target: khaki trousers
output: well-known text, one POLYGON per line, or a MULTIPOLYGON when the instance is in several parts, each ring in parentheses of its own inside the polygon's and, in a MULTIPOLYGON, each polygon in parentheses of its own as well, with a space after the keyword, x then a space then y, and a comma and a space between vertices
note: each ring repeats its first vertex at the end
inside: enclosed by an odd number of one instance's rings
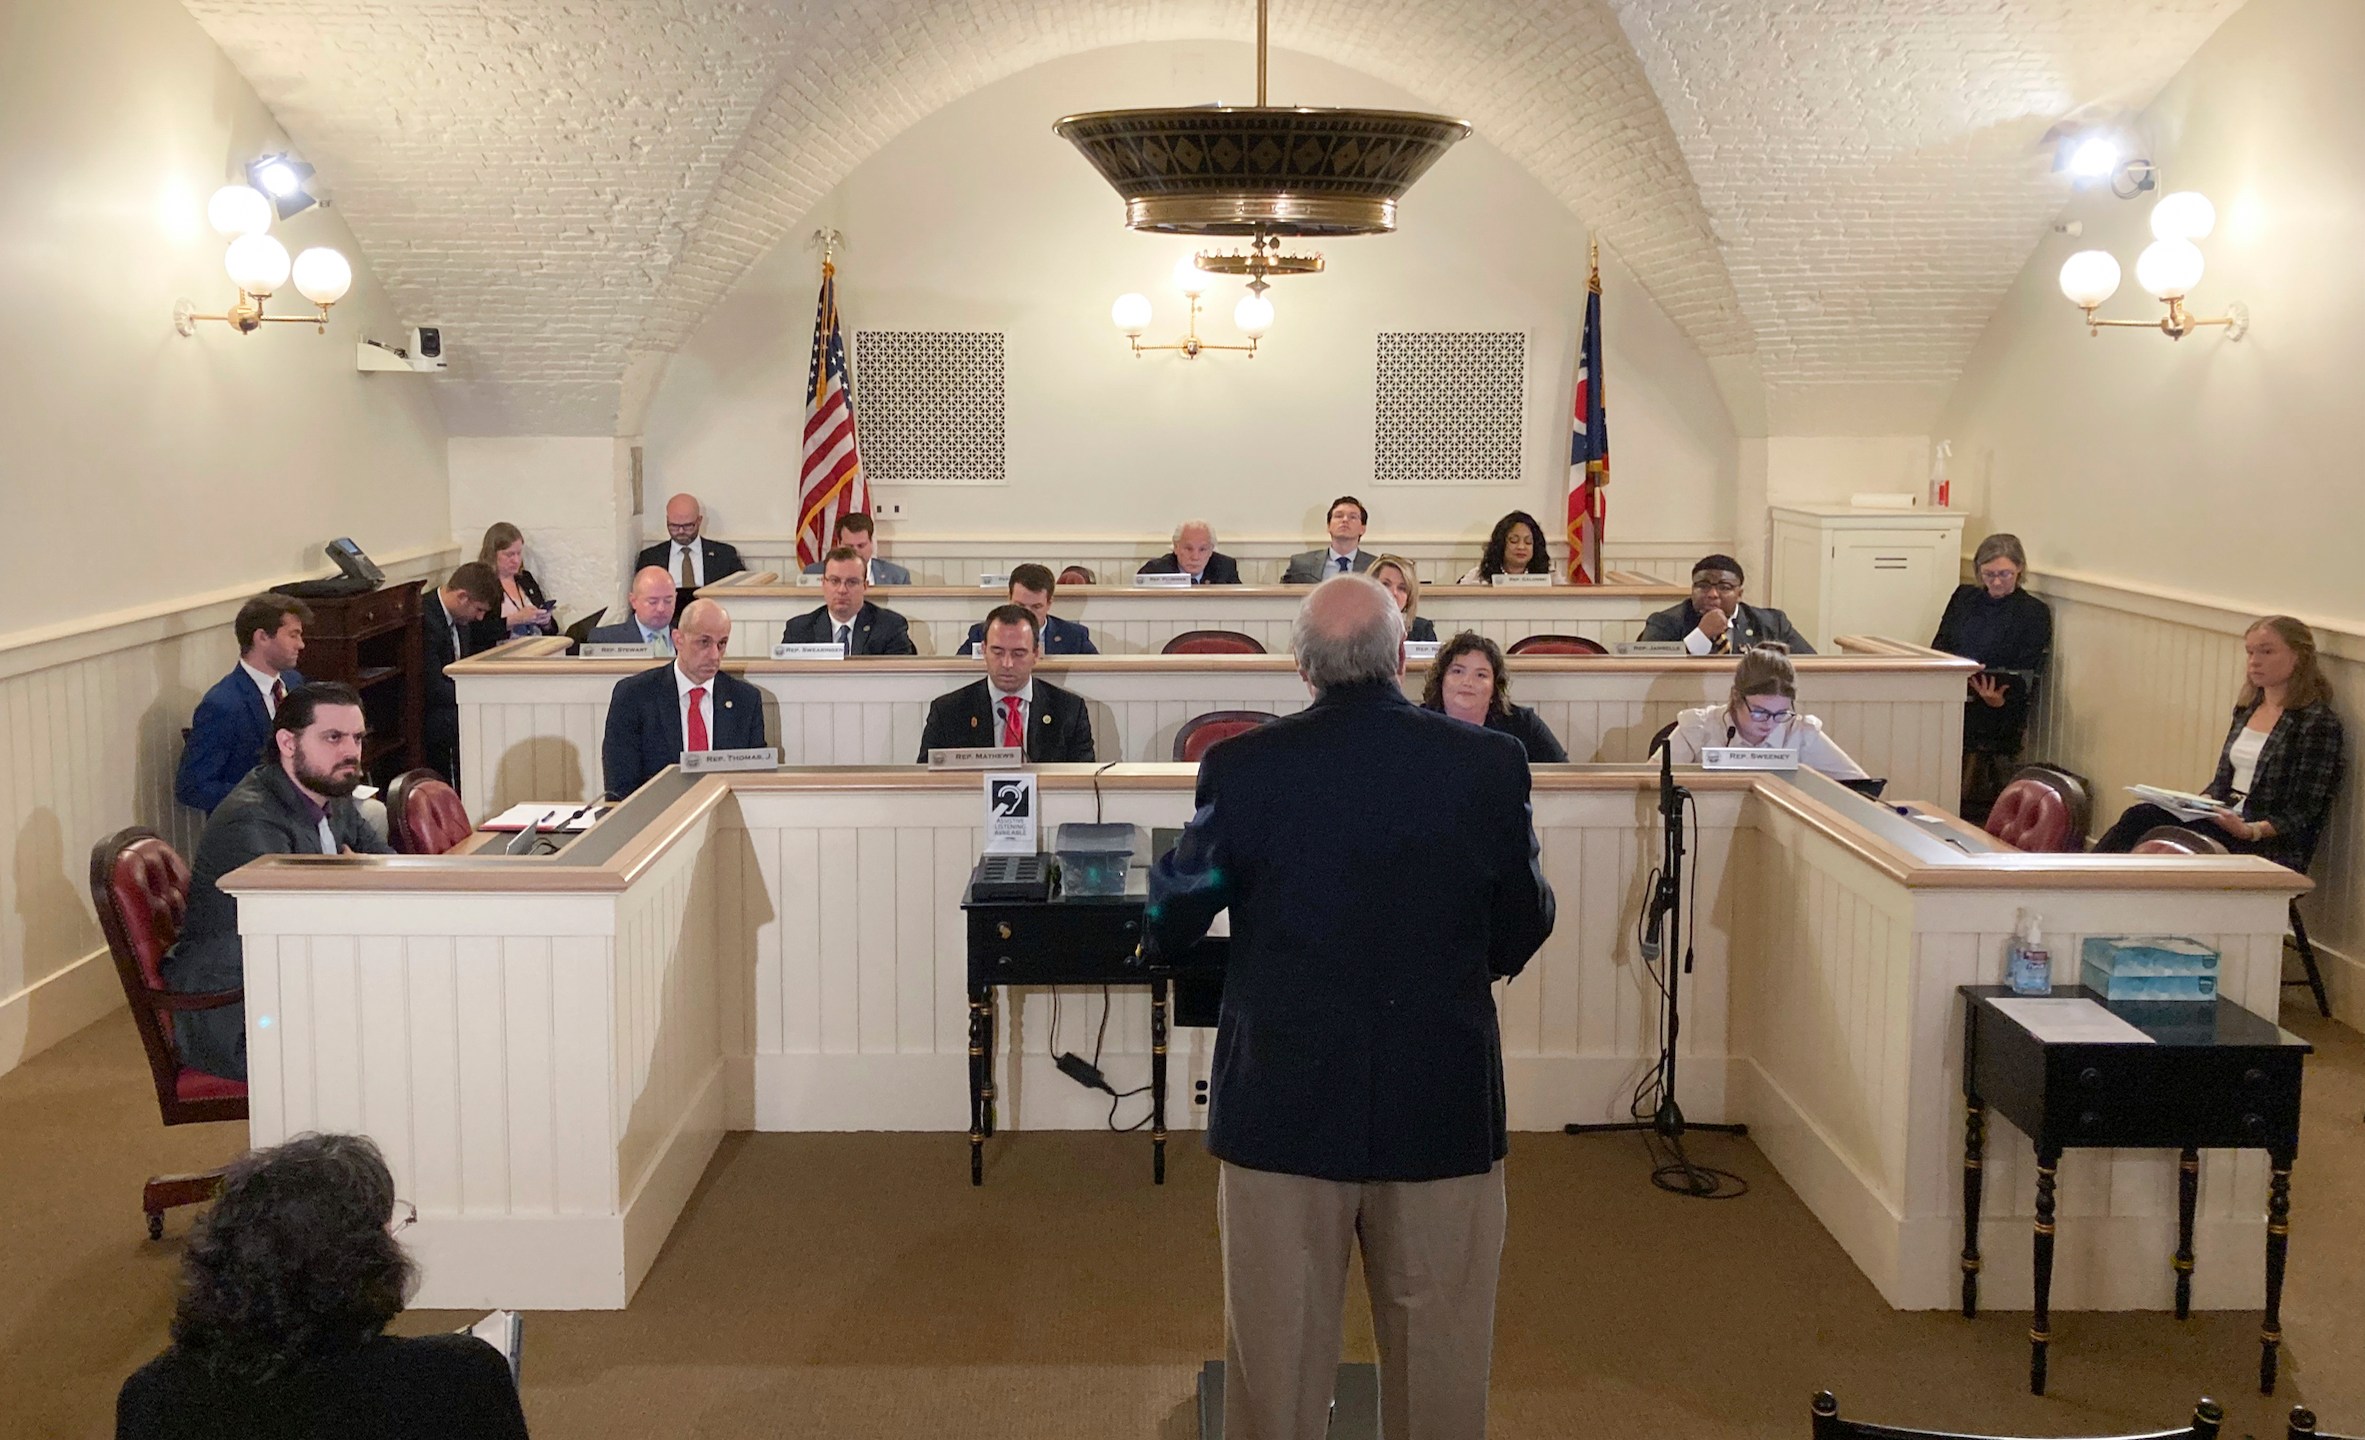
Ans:
POLYGON ((1224 1402, 1225 1440, 1324 1440, 1339 1358, 1350 1246, 1360 1242, 1379 1356, 1382 1434, 1386 1440, 1479 1440, 1484 1435, 1497 1282, 1506 1226, 1504 1167, 1498 1161, 1488 1174, 1434 1181, 1349 1184, 1222 1164, 1217 1195, 1225 1274, 1227 1349, 1224 1402))

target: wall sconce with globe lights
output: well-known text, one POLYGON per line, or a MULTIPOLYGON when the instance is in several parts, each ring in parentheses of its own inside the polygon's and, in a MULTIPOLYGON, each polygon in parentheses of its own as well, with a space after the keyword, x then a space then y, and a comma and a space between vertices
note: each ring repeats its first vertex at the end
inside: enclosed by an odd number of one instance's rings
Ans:
MULTIPOLYGON (((1234 324, 1247 339, 1247 344, 1221 344, 1199 338, 1196 331, 1206 292, 1218 279, 1207 264, 1210 259, 1247 259, 1187 254, 1179 259, 1172 274, 1173 283, 1186 297, 1188 309, 1186 336, 1174 343, 1145 345, 1140 338, 1152 322, 1153 306, 1143 293, 1122 294, 1111 307, 1110 320, 1127 338, 1136 357, 1155 351, 1179 351, 1187 360, 1209 351, 1237 351, 1253 359, 1275 316, 1274 307, 1264 295, 1263 273, 1256 273, 1247 293, 1233 308, 1234 324)), ((1264 273, 1309 273, 1322 267, 1317 255, 1308 266, 1293 272, 1274 269, 1264 273)), ((1279 260, 1304 263, 1303 257, 1279 256, 1279 260)))
POLYGON ((2138 256, 2135 275, 2142 288, 2167 306, 2167 314, 2158 321, 2099 319, 2094 312, 2117 292, 2123 275, 2118 261, 2105 250, 2085 250, 2072 255, 2059 272, 2062 294, 2084 311, 2090 334, 2097 336, 2102 328, 2157 329, 2175 341, 2206 326, 2226 326, 2230 340, 2244 337, 2250 320, 2246 307, 2236 301, 2222 317, 2194 317, 2183 303, 2204 272, 2205 260, 2196 242, 2214 230, 2215 208, 2199 191, 2181 191, 2168 194, 2154 205, 2149 222, 2155 238, 2138 256))
POLYGON ((194 335, 197 321, 218 319, 242 333, 250 333, 267 323, 312 323, 324 334, 331 306, 348 294, 353 278, 350 264, 340 252, 330 247, 309 247, 292 258, 279 240, 267 233, 280 206, 254 185, 233 184, 218 189, 208 202, 207 219, 217 233, 231 240, 224 257, 225 267, 238 292, 236 301, 221 315, 199 315, 191 301, 179 300, 174 309, 175 330, 184 337, 194 335), (265 302, 291 279, 297 291, 318 308, 314 314, 265 315, 265 302))

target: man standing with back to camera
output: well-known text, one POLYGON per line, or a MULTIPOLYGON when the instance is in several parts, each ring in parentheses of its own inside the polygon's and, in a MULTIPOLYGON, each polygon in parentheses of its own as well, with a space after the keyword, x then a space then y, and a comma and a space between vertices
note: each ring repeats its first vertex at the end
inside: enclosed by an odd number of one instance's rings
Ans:
POLYGON ((1228 907, 1232 939, 1213 1063, 1207 1148, 1218 1158, 1227 1340, 1223 1426, 1227 1440, 1322 1440, 1335 1383, 1350 1246, 1360 1242, 1378 1346, 1383 1434, 1394 1440, 1471 1440, 1484 1435, 1496 1284, 1506 1221, 1504 1080, 1491 980, 1515 976, 1554 929, 1554 897, 1538 869, 1526 753, 1515 739, 1418 708, 1401 692, 1403 619, 1386 590, 1350 574, 1322 582, 1300 607, 1292 648, 1314 705, 1211 748, 1199 767, 1195 814, 1174 849, 1153 868, 1148 915, 1152 949, 1178 955, 1228 907), (1341 806, 1336 775, 1386 775, 1395 789, 1388 806, 1341 806))

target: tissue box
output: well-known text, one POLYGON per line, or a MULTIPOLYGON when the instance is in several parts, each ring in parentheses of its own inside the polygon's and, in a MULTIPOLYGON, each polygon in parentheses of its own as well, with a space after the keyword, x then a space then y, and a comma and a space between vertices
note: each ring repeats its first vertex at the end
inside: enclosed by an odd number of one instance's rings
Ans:
POLYGON ((1119 896, 1125 894, 1127 875, 1136 847, 1136 827, 1129 823, 1063 823, 1057 827, 1054 848, 1060 863, 1062 892, 1074 896, 1119 896))
POLYGON ((2205 1002, 2216 1000, 2219 953, 2189 938, 2150 936, 2122 937, 2092 936, 2083 941, 2081 952, 2081 980, 2085 987, 2108 1000, 2182 1001, 2205 1002))

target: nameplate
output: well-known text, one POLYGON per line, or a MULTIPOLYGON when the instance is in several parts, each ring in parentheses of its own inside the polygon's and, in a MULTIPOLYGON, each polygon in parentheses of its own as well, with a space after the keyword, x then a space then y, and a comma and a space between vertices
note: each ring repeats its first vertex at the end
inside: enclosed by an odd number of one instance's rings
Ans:
POLYGON ((649 659, 655 656, 654 646, 647 644, 637 644, 626 642, 586 642, 580 645, 577 652, 580 658, 593 659, 649 659))
POLYGON ((1619 656, 1642 655, 1673 655, 1680 656, 1688 654, 1681 641, 1621 641, 1612 643, 1611 652, 1619 656))
POLYGON ((1194 580, 1188 573, 1138 573, 1133 577, 1132 584, 1139 588, 1170 589, 1192 588, 1194 580))
POLYGON ((682 752, 678 763, 683 771, 691 774, 729 772, 770 771, 779 768, 779 755, 777 747, 766 747, 682 752))
POLYGON ((981 770, 1004 769, 1025 764, 1023 752, 1017 747, 949 748, 930 749, 926 763, 931 770, 981 770))
POLYGON ((1712 746, 1701 749, 1701 763, 1706 769, 1776 771, 1796 770, 1800 767, 1799 752, 1795 747, 1769 748, 1730 746, 1712 746))
POLYGON ((776 644, 772 649, 771 656, 774 660, 799 660, 804 661, 827 660, 842 660, 846 658, 845 653, 836 642, 801 642, 776 644))
POLYGON ((1008 578, 1007 573, 993 572, 982 572, 979 577, 979 588, 996 589, 1002 589, 1007 586, 1008 578))
POLYGON ((1491 580, 1492 585, 1499 588, 1551 588, 1555 583, 1555 577, 1549 573, 1497 573, 1491 580))
POLYGON ((1407 662, 1424 662, 1434 660, 1442 642, 1434 641, 1407 641, 1403 643, 1404 657, 1407 662))
POLYGON ((985 854, 1033 854, 1039 850, 1039 834, 1036 804, 1036 777, 1029 772, 989 773, 982 778, 985 807, 985 854))

